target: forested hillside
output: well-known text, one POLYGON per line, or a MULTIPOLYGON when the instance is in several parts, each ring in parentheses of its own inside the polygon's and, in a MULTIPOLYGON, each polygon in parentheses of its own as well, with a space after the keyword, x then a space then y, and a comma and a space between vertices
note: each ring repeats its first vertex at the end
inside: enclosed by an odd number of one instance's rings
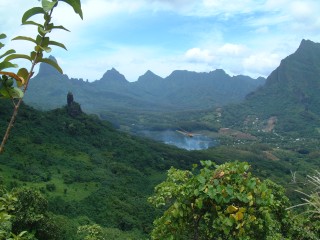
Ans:
MULTIPOLYGON (((198 152, 192 153, 144 139, 134 137, 117 131, 107 122, 102 121, 93 116, 89 116, 79 111, 73 111, 69 106, 47 112, 41 112, 24 105, 20 111, 18 120, 15 125, 4 153, 0 157, 2 182, 9 188, 26 186, 36 188, 49 199, 49 210, 56 214, 65 216, 78 224, 86 224, 94 222, 108 228, 117 228, 123 231, 137 231, 140 236, 148 233, 152 227, 152 222, 156 213, 147 202, 147 198, 153 191, 154 185, 164 179, 165 171, 171 166, 190 168, 193 163, 205 158, 205 154, 198 152)), ((4 133, 4 127, 11 110, 10 102, 1 100, 0 114, 1 118, 0 131, 4 133)))
MULTIPOLYGON (((300 152, 285 150, 274 150, 270 146, 260 143, 252 143, 231 147, 223 146, 212 148, 206 151, 186 151, 155 142, 151 140, 134 137, 116 130, 107 122, 102 121, 93 116, 89 116, 79 111, 79 104, 75 103, 76 108, 68 106, 47 112, 42 112, 24 105, 20 113, 5 150, 0 159, 2 181, 8 189, 25 186, 34 188, 42 193, 49 201, 48 210, 54 214, 53 219, 63 219, 64 225, 58 224, 62 235, 67 239, 77 239, 69 236, 75 236, 76 228, 82 225, 97 223, 113 234, 118 233, 120 237, 128 234, 134 239, 141 239, 148 236, 152 228, 153 221, 161 209, 156 211, 147 203, 147 199, 152 193, 155 185, 163 181, 167 170, 172 166, 181 169, 191 169, 193 164, 198 164, 201 160, 210 159, 217 163, 236 160, 247 161, 252 165, 253 172, 262 178, 270 178, 286 187, 291 200, 298 201, 297 195, 292 191, 303 185, 291 184, 291 171, 297 171, 297 179, 304 182, 304 176, 312 170, 317 164, 318 155, 313 151, 308 154, 300 152), (277 160, 270 159, 267 154, 276 156, 277 160)), ((1 100, 1 132, 3 132, 6 119, 11 108, 10 102, 1 100)))

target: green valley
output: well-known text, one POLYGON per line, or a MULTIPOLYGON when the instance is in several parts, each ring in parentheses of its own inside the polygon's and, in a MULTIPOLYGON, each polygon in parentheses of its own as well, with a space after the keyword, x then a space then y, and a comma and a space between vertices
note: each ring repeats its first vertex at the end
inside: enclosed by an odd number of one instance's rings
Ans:
MULTIPOLYGON (((315 169, 319 167, 319 151, 316 144, 303 147, 298 142, 295 149, 294 146, 277 148, 271 144, 264 143, 268 137, 267 133, 256 141, 236 142, 228 146, 228 140, 222 140, 220 146, 201 151, 187 151, 121 132, 115 129, 110 123, 100 120, 94 115, 90 116, 79 111, 76 115, 70 116, 68 106, 46 112, 42 112, 24 105, 20 113, 5 151, 0 157, 2 182, 8 189, 20 187, 30 187, 42 193, 48 201, 48 210, 52 217, 57 223, 61 235, 59 239, 77 239, 76 231, 79 226, 91 224, 98 224, 109 234, 116 236, 114 239, 142 239, 148 238, 154 218, 160 214, 162 210, 156 210, 148 204, 147 199, 152 193, 155 186, 165 179, 165 173, 172 166, 181 169, 191 169, 193 164, 198 164, 200 160, 209 159, 219 164, 225 162, 237 160, 250 162, 253 173, 263 179, 270 179, 286 187, 288 195, 292 201, 298 203, 300 196, 293 191, 297 189, 304 189, 305 177, 315 169), (296 172, 296 183, 292 179, 292 172, 296 172)), ((2 130, 11 107, 9 102, 1 100, 1 125, 2 130)))
MULTIPOLYGON (((283 60, 280 65, 267 79, 261 78, 254 79, 240 75, 231 77, 222 69, 204 73, 179 70, 173 71, 167 78, 162 78, 148 71, 135 82, 128 82, 123 75, 113 68, 105 73, 101 79, 90 83, 81 79, 70 79, 52 68, 59 68, 54 58, 42 59, 42 52, 48 49, 43 35, 39 37, 43 40, 36 50, 34 63, 49 62, 51 66, 41 64, 38 74, 30 80, 29 89, 20 108, 4 151, 0 155, 0 239, 64 239, 68 240, 119 239, 197 239, 318 239, 320 232, 318 177, 310 185, 310 178, 320 166, 320 150, 319 145, 320 123, 319 93, 320 85, 320 44, 306 40, 302 41, 297 51, 283 60), (214 144, 195 150, 188 151, 156 140, 155 133, 178 132, 186 138, 195 139, 197 134, 205 136, 200 141, 215 140, 214 144), (291 210, 293 204, 301 204, 305 207, 291 210), (148 130, 149 138, 142 134, 148 130), (303 210, 311 214, 303 215, 303 210)), ((23 69, 17 74, 2 72, 1 85, 1 96, 5 98, 22 98, 23 92, 15 87, 9 76, 13 76, 19 87, 32 76, 23 69)), ((16 107, 13 101, 0 98, 0 134, 4 134, 12 109, 16 107)), ((43 8, 34 8, 26 16, 44 13, 46 22, 50 17, 44 9, 50 10, 57 6, 57 2, 50 3, 43 1, 43 8)), ((82 16, 81 7, 74 2, 68 1, 73 4, 74 11, 82 16)), ((46 39, 48 44, 62 45, 46 39)), ((30 41, 28 37, 19 37, 20 39, 30 41)))

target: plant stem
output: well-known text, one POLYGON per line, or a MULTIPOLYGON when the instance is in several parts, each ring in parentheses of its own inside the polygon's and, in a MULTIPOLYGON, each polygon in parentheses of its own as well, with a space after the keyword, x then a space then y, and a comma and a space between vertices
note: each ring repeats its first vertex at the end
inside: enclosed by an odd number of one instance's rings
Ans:
MULTIPOLYGON (((20 98, 16 104, 14 104, 14 108, 10 121, 8 125, 2 141, 0 147, 0 154, 4 151, 4 147, 9 137, 10 132, 13 127, 21 104, 23 99, 23 98, 24 97, 20 98)), ((32 77, 35 65, 38 63, 37 60, 39 55, 42 51, 43 50, 38 50, 32 62, 32 63, 26 82, 23 89, 23 91, 24 95, 28 87, 29 81, 31 78, 32 77)), ((51 20, 51 16, 53 11, 53 10, 52 8, 49 15, 51 20)), ((44 35, 42 38, 40 45, 41 45, 46 34, 44 34, 44 35)), ((45 29, 48 24, 49 24, 50 20, 49 21, 48 23, 45 23, 45 29)))

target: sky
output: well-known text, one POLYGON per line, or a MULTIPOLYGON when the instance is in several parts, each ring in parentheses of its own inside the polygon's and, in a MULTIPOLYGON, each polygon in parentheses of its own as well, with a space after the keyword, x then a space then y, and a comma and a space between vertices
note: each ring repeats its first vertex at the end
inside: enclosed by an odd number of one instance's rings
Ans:
MULTIPOLYGON (((255 78, 261 76, 266 77, 279 66, 281 59, 295 52, 303 38, 316 42, 320 42, 320 0, 304 0, 300 1, 290 0, 82 0, 83 20, 66 4, 61 1, 53 14, 53 22, 57 25, 62 25, 72 32, 57 30, 49 35, 51 39, 65 44, 68 51, 54 47, 51 53, 58 61, 64 72, 71 78, 81 78, 91 81, 100 79, 107 70, 114 68, 124 75, 128 81, 135 81, 149 69, 161 77, 167 77, 173 70, 186 70, 200 72, 209 72, 221 68, 231 75, 247 75, 255 78)), ((20 53, 29 53, 34 46, 23 41, 10 41, 13 37, 21 35, 34 37, 36 33, 34 26, 21 26, 21 18, 24 12, 33 6, 37 6, 41 3, 36 0, 0 0, 1 32, 8 36, 5 49, 14 48, 20 53)), ((29 63, 19 62, 20 67, 29 63)), ((1 48, 0 53, 5 50, 1 48)))

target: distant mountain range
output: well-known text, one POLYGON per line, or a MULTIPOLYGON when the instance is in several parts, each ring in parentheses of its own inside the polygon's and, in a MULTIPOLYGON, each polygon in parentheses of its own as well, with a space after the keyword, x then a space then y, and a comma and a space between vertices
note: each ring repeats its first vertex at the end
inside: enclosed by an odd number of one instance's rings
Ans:
POLYGON ((298 50, 281 61, 280 66, 269 75, 264 86, 249 94, 243 103, 226 107, 223 114, 223 121, 226 126, 234 126, 251 129, 260 124, 266 127, 270 121, 274 121, 275 130, 282 132, 294 132, 308 134, 320 134, 320 43, 315 43, 309 40, 302 40, 298 50))
POLYGON ((207 73, 201 73, 179 70, 172 72, 166 79, 156 75, 152 72, 148 71, 135 82, 129 82, 123 75, 113 68, 105 73, 101 79, 93 82, 88 82, 81 79, 73 79, 59 73, 49 65, 41 64, 38 74, 31 80, 28 90, 24 100, 28 104, 34 107, 42 109, 52 109, 65 105, 68 91, 72 92, 84 111, 90 113, 99 113, 109 111, 140 111, 163 112, 206 109, 242 101, 246 95, 265 83, 265 79, 261 77, 254 79, 247 76, 230 76, 220 69, 207 73))
POLYGON ((148 71, 135 82, 128 82, 123 75, 113 68, 105 73, 101 79, 93 82, 87 82, 80 79, 69 79, 67 75, 61 75, 49 65, 40 65, 39 73, 31 81, 30 86, 25 98, 25 102, 32 106, 43 109, 52 109, 66 104, 66 96, 68 91, 72 92, 84 111, 97 114, 101 117, 120 125, 130 131, 134 128, 140 130, 148 128, 164 129, 182 127, 192 130, 208 129, 217 130, 222 127, 235 128, 245 131, 250 130, 286 132, 296 133, 296 135, 307 134, 320 134, 320 43, 316 43, 303 39, 297 51, 282 60, 278 68, 273 71, 266 80, 262 78, 255 79, 245 76, 230 76, 220 69, 207 73, 201 73, 177 70, 173 72, 166 78, 162 78, 148 71))

